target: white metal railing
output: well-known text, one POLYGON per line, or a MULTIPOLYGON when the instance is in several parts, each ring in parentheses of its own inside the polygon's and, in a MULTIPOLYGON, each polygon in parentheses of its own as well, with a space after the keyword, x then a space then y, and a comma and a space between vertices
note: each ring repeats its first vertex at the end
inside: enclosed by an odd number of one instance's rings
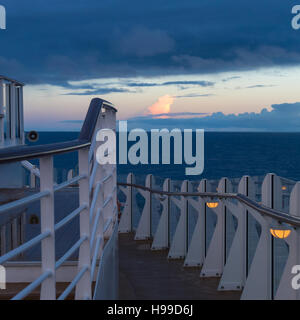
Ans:
POLYGON ((152 175, 148 175, 144 186, 136 185, 134 174, 129 174, 126 183, 119 183, 121 193, 125 195, 126 199, 119 226, 119 233, 135 232, 135 240, 153 239, 152 250, 169 249, 168 259, 177 259, 184 258, 184 267, 201 267, 200 277, 204 278, 209 277, 220 277, 218 290, 222 291, 231 290, 238 290, 242 292, 241 299, 300 299, 299 291, 293 289, 291 283, 294 276, 292 269, 294 265, 300 265, 300 200, 300 183, 281 178, 274 174, 268 174, 263 180, 245 176, 241 178, 238 184, 233 185, 228 177, 222 179, 217 183, 203 179, 196 187, 194 182, 185 181, 180 184, 167 179, 163 182, 163 187, 154 187, 156 181, 152 175), (270 232, 275 230, 275 238, 270 232), (138 199, 142 197, 143 201, 138 199))
MULTIPOLYGON (((31 188, 36 188, 37 186, 37 182, 40 178, 40 172, 39 168, 28 161, 27 162, 26 160, 21 162, 22 167, 28 171, 29 173, 29 185, 27 185, 31 188)), ((64 183, 67 183, 73 179, 74 174, 74 170, 72 169, 67 172, 67 181, 64 183)), ((74 178, 73 182, 75 185, 78 181, 78 176, 74 178)), ((65 185, 61 184, 59 189, 63 189, 65 185)), ((89 184, 92 186, 92 183, 89 184)), ((57 183, 54 184, 57 185, 57 183)))
POLYGON ((93 299, 92 284, 98 262, 101 261, 105 243, 104 239, 110 239, 118 223, 116 207, 116 165, 107 165, 101 166, 96 164, 96 152, 101 142, 96 141, 97 132, 104 128, 115 129, 116 115, 116 109, 107 107, 103 104, 103 108, 98 117, 90 146, 78 149, 79 175, 57 185, 53 180, 53 155, 41 156, 39 169, 26 161, 21 164, 40 180, 40 191, 34 194, 0 206, 0 214, 10 212, 19 207, 23 208, 33 202, 40 201, 41 230, 39 235, 9 251, 0 257, 0 265, 4 264, 15 257, 36 245, 41 244, 41 276, 16 295, 13 300, 25 299, 36 287, 41 286, 40 299, 56 300, 56 273, 73 254, 79 250, 77 267, 78 271, 73 280, 58 299, 62 300, 68 297, 75 288, 75 299, 93 299), (74 184, 79 183, 79 207, 55 224, 54 194, 74 184), (79 216, 80 235, 75 244, 56 262, 55 233, 74 219, 79 216), (92 166, 94 170, 92 179, 90 174, 92 166))
POLYGON ((26 215, 26 211, 21 210, 12 216, 7 217, 1 222, 0 227, 0 255, 2 255, 24 243, 25 233, 26 215), (8 238, 7 234, 11 235, 8 238))
POLYGON ((9 146, 7 145, 24 144, 23 112, 23 84, 14 80, 10 79, 6 77, 0 76, 0 147, 9 146))

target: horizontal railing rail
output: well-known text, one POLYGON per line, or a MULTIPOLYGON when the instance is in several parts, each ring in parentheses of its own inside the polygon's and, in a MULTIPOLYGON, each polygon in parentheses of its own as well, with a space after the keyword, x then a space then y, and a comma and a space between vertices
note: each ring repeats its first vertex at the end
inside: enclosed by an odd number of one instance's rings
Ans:
MULTIPOLYGON (((64 300, 70 295, 72 291, 76 286, 80 280, 81 280, 85 273, 89 270, 88 266, 84 266, 79 272, 70 284, 66 289, 60 296, 58 299, 59 300, 64 300)), ((86 297, 82 298, 85 299, 85 298, 86 297)))
POLYGON ((153 189, 141 185, 124 183, 119 182, 117 186, 122 186, 131 187, 149 192, 152 194, 155 194, 163 196, 168 196, 197 197, 215 199, 213 198, 224 199, 233 199, 237 200, 245 205, 254 209, 261 214, 278 220, 278 221, 289 224, 296 227, 300 227, 300 218, 284 213, 284 212, 266 207, 256 202, 241 194, 235 193, 228 193, 206 192, 171 192, 153 189))
POLYGON ((33 282, 25 288, 14 297, 13 296, 12 300, 21 300, 25 298, 44 282, 47 279, 53 275, 51 271, 47 271, 38 278, 33 282))
POLYGON ((25 84, 13 79, 7 77, 2 75, 0 75, 0 80, 6 81, 12 83, 13 83, 18 86, 24 86, 25 84))
POLYGON ((49 237, 50 237, 51 233, 50 231, 47 231, 41 234, 40 234, 34 238, 25 243, 21 245, 17 248, 0 257, 0 264, 3 264, 9 260, 15 257, 33 247, 39 244, 43 240, 49 237))
POLYGON ((16 209, 20 207, 24 207, 24 206, 41 199, 49 195, 50 193, 50 191, 46 191, 39 192, 21 199, 10 202, 6 204, 0 206, 0 214, 16 209))

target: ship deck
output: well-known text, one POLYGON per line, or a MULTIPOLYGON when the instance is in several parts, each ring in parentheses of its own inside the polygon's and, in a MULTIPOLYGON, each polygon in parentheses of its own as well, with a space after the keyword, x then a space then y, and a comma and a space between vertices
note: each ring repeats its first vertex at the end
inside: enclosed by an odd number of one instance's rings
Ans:
POLYGON ((183 268, 183 260, 167 260, 167 251, 150 251, 151 241, 134 241, 134 234, 121 234, 119 237, 119 253, 120 275, 120 285, 119 296, 121 300, 228 300, 236 300, 240 299, 241 293, 236 291, 228 292, 221 292, 217 290, 219 282, 219 278, 214 278, 200 279, 200 268, 183 268))
MULTIPOLYGON (((0 300, 9 300, 13 298, 15 296, 29 284, 27 283, 14 283, 10 284, 6 284, 6 290, 1 290, 0 293, 0 300)), ((39 286, 27 297, 23 300, 39 300, 40 298, 40 286, 39 286)), ((70 283, 58 283, 56 287, 57 298, 62 294, 69 284, 70 283)), ((66 300, 74 300, 75 294, 75 290, 73 290, 66 300)))
MULTIPOLYGON (((200 279, 200 268, 183 268, 183 260, 167 260, 168 251, 151 251, 151 241, 135 241, 133 233, 119 235, 119 300, 227 300, 235 300, 240 298, 241 293, 236 291, 232 292, 221 292, 217 290, 219 282, 219 278, 214 278, 200 279)), ((69 211, 76 206, 76 201, 74 195, 78 193, 77 187, 58 194, 57 204, 60 208, 60 214, 57 218, 59 221, 65 214, 65 210, 69 211), (66 208, 66 196, 68 199, 68 204, 66 208), (63 202, 65 205, 61 206, 63 202)), ((7 290, 0 290, 0 300, 13 298, 17 293, 28 285, 24 283, 7 283, 7 290)), ((21 260, 29 261, 25 258, 36 258, 32 260, 39 260, 39 254, 35 254, 38 249, 22 258, 21 260)), ((27 299, 32 300, 39 299, 39 294, 40 288, 38 287, 27 299)), ((57 283, 57 295, 63 292, 68 283, 57 283)), ((29 207, 27 214, 28 215, 32 212, 37 212, 40 210, 36 204, 29 207)), ((64 239, 64 247, 70 247, 74 240, 68 237, 64 239)), ((27 225, 27 238, 31 238, 34 234, 34 230, 30 230, 30 225, 27 225)), ((68 298, 73 300, 74 296, 74 291, 68 298)), ((61 243, 61 239, 57 239, 61 243)))

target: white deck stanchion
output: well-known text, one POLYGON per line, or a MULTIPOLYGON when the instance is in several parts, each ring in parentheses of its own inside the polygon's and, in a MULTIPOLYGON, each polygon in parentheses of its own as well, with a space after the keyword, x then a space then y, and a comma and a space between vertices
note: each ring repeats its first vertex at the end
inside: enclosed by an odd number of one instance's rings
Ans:
MULTIPOLYGON (((152 194, 148 191, 143 190, 139 190, 140 194, 144 197, 145 201, 145 203, 139 223, 136 231, 135 240, 146 240, 151 238, 151 215, 152 205, 151 207, 152 199, 152 194)), ((145 186, 148 188, 152 189, 152 183, 153 175, 149 175, 146 177, 146 181, 145 186)))
MULTIPOLYGON (((205 249, 206 225, 206 204, 205 199, 199 197, 198 200, 193 199, 189 198, 188 200, 190 205, 197 211, 198 215, 197 220, 190 245, 188 251, 184 264, 185 267, 198 267, 203 265, 205 258, 205 253, 206 247, 205 249)), ((200 183, 198 189, 199 192, 211 192, 212 190, 210 183, 207 179, 203 179, 200 183)))
POLYGON ((85 241, 81 244, 79 251, 78 272, 80 272, 87 265, 88 269, 79 281, 76 287, 76 291, 75 295, 76 299, 82 300, 86 298, 91 300, 91 294, 92 294, 90 285, 91 281, 91 260, 90 239, 91 229, 89 213, 90 204, 89 185, 89 163, 88 159, 89 149, 84 149, 79 151, 79 174, 88 176, 79 182, 79 194, 80 206, 86 205, 86 207, 80 214, 80 238, 87 237, 85 241))
MULTIPOLYGON (((170 197, 166 196, 165 195, 161 201, 163 208, 159 223, 157 229, 156 234, 155 234, 151 250, 161 250, 169 248, 169 234, 170 230, 169 229, 170 225, 169 221, 170 217, 170 197)), ((163 187, 163 191, 171 192, 170 191, 170 179, 166 179, 164 182, 163 187)))
MULTIPOLYGON (((254 217, 261 227, 261 234, 250 269, 242 295, 242 299, 247 300, 257 299, 258 300, 269 300, 273 298, 272 285, 272 237, 270 232, 270 228, 272 221, 270 218, 264 217, 254 210, 249 209, 249 213, 254 217)), ((268 174, 265 178, 262 185, 262 203, 263 205, 272 209, 282 209, 282 185, 279 177, 274 174, 268 174)))
MULTIPOLYGON (((171 201, 180 209, 180 216, 173 239, 168 256, 168 259, 180 259, 185 257, 187 252, 188 234, 187 235, 188 230, 187 225, 188 205, 188 201, 186 197, 181 196, 181 198, 179 201, 177 198, 171 197, 171 201)), ((181 192, 188 192, 188 187, 189 181, 183 181, 181 188, 181 192)))
MULTIPOLYGON (((132 231, 132 214, 133 202, 132 204, 133 198, 132 200, 133 194, 133 187, 131 186, 127 186, 126 188, 121 186, 120 189, 125 195, 126 196, 126 200, 124 208, 121 217, 119 225, 119 233, 128 233, 132 231)), ((127 184, 131 185, 135 183, 134 177, 132 173, 130 173, 127 177, 127 184)))
POLYGON ((4 115, 4 82, 1 78, 0 80, 0 146, 4 144, 4 120, 5 122, 4 115))
POLYGON ((50 194, 48 196, 41 199, 41 234, 51 231, 51 235, 43 240, 41 245, 42 261, 42 268, 43 274, 50 271, 52 275, 44 280, 41 286, 41 300, 56 300, 56 280, 55 265, 56 261, 55 252, 55 226, 54 203, 53 178, 53 158, 51 155, 50 157, 40 158, 40 173, 41 171, 40 188, 41 192, 46 191, 50 191, 50 194))
MULTIPOLYGON (((207 254, 200 276, 204 278, 207 277, 218 277, 222 275, 223 271, 224 264, 225 258, 225 221, 226 207, 223 201, 221 201, 216 209, 213 209, 217 216, 217 222, 213 236, 209 246, 207 254)), ((232 191, 232 186, 230 180, 227 178, 222 178, 218 186, 218 193, 228 193, 232 191)))
MULTIPOLYGON (((238 222, 237 228, 231 247, 229 254, 218 289, 221 290, 240 290, 244 287, 246 280, 247 247, 247 216, 248 212, 246 208, 241 203, 233 204, 232 201, 227 201, 226 205, 233 215, 237 218, 238 222)), ((238 193, 242 194, 253 200, 255 199, 255 186, 253 180, 248 176, 244 176, 241 180, 238 187, 238 193)))

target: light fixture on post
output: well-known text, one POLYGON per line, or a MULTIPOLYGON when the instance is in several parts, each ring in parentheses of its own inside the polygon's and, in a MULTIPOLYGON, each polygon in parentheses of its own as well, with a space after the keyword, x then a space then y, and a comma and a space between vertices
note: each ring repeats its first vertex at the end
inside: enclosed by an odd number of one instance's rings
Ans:
POLYGON ((217 208, 219 205, 219 203, 217 202, 208 202, 206 203, 208 208, 213 209, 217 208))
POLYGON ((290 226, 284 225, 277 226, 279 225, 272 227, 271 226, 270 231, 271 235, 275 238, 280 239, 287 239, 290 235, 292 230, 290 226))

